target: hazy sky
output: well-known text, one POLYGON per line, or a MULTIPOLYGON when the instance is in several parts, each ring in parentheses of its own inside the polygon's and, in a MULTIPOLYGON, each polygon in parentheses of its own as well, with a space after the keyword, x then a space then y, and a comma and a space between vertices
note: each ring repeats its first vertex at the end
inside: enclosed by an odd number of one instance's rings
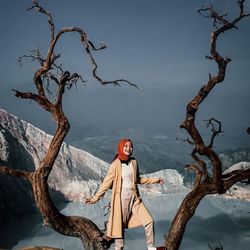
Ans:
MULTIPOLYGON (((213 29, 211 20, 200 16, 197 12, 198 8, 209 2, 219 9, 229 13, 229 19, 238 12, 236 0, 211 1, 207 0, 125 0, 93 0, 89 1, 79 0, 51 0, 39 2, 53 14, 57 30, 64 26, 77 26, 83 28, 94 43, 98 45, 103 42, 107 45, 107 49, 94 54, 99 66, 99 74, 106 80, 121 78, 125 78, 137 84, 142 91, 126 86, 121 87, 101 86, 91 76, 91 66, 77 34, 66 34, 58 45, 56 52, 62 54, 61 61, 67 71, 81 73, 87 81, 86 86, 79 86, 70 90, 65 96, 64 103, 65 111, 71 121, 72 135, 87 136, 88 132, 91 127, 104 133, 109 133, 143 127, 146 131, 175 138, 179 132, 179 126, 185 115, 185 108, 187 103, 207 81, 209 73, 216 74, 215 64, 205 59, 205 55, 209 53, 210 34, 213 29)), ((1 54, 0 107, 41 128, 48 132, 52 131, 53 124, 49 115, 40 109, 33 103, 15 98, 10 88, 31 91, 32 87, 32 79, 37 65, 27 61, 22 68, 17 65, 17 57, 28 53, 29 49, 40 47, 42 52, 46 53, 49 40, 49 30, 46 18, 42 15, 34 12, 25 10, 29 5, 31 1, 25 0, 2 0, 0 12, 1 37, 0 42, 1 54)), ((239 25, 239 29, 231 31, 222 36, 218 43, 218 49, 223 55, 231 58, 233 62, 229 64, 225 81, 216 87, 200 107, 197 117, 200 127, 205 127, 202 121, 213 116, 223 122, 224 137, 230 138, 228 147, 250 146, 250 138, 245 131, 250 124, 249 107, 250 97, 249 84, 250 52, 249 48, 250 40, 250 18, 242 21, 239 25)), ((250 0, 247 0, 247 9, 250 13, 250 0)))

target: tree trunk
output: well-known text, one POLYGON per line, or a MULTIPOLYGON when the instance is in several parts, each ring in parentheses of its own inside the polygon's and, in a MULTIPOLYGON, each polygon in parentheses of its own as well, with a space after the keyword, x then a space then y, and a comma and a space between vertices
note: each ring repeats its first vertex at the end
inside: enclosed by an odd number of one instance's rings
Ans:
POLYGON ((168 250, 175 250, 179 249, 179 247, 182 241, 183 235, 184 235, 186 226, 190 218, 194 215, 195 211, 199 204, 202 199, 207 195, 207 191, 203 188, 200 187, 193 190, 186 196, 176 214, 174 220, 173 220, 167 237, 166 238, 165 245, 167 249, 168 250))

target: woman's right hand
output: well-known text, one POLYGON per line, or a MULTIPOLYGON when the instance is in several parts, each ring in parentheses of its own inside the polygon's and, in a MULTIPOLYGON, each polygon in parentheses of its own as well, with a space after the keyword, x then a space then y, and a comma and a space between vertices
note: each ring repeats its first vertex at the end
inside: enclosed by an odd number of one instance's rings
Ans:
POLYGON ((90 204, 94 204, 96 202, 92 199, 94 198, 86 198, 85 203, 85 204, 89 205, 90 204))

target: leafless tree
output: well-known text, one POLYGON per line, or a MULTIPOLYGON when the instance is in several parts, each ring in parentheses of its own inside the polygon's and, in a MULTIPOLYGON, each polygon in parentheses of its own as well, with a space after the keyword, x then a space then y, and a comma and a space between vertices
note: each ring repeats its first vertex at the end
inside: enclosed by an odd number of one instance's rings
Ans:
POLYGON ((209 144, 205 145, 204 141, 195 123, 196 113, 200 105, 217 84, 221 83, 224 80, 227 66, 231 59, 223 56, 217 51, 217 43, 218 37, 222 35, 226 32, 233 29, 237 29, 237 25, 241 20, 250 15, 244 13, 244 4, 245 0, 238 0, 239 14, 234 20, 230 21, 227 18, 227 14, 220 14, 210 5, 204 7, 198 10, 200 14, 213 20, 214 30, 211 35, 210 54, 207 59, 214 61, 218 67, 218 71, 217 75, 213 76, 209 73, 209 78, 207 84, 201 87, 197 95, 187 104, 186 111, 186 118, 180 127, 185 129, 191 138, 187 141, 194 146, 191 156, 195 162, 187 165, 186 168, 194 171, 196 177, 192 191, 188 193, 178 210, 172 223, 169 231, 166 237, 165 245, 168 250, 177 250, 181 243, 185 230, 187 224, 189 220, 194 214, 201 200, 208 194, 220 194, 224 193, 233 185, 237 182, 250 178, 250 169, 244 170, 235 170, 223 175, 221 161, 217 154, 213 149, 214 139, 221 132, 221 123, 212 117, 207 123, 212 127, 212 136, 209 144), (207 164, 201 158, 201 156, 205 157, 211 162, 212 170, 210 175, 207 164))
POLYGON ((19 58, 20 65, 26 57, 38 63, 39 67, 34 76, 35 92, 22 92, 14 90, 16 97, 27 99, 34 101, 44 109, 51 113, 57 128, 45 157, 41 160, 38 168, 32 172, 20 170, 5 166, 0 166, 0 174, 6 174, 11 176, 20 177, 31 183, 35 199, 36 205, 43 218, 44 225, 52 228, 63 235, 74 236, 80 238, 85 249, 107 249, 110 243, 106 240, 102 231, 98 228, 96 224, 87 218, 74 216, 66 216, 60 213, 53 203, 49 195, 47 181, 59 152, 61 146, 70 128, 69 122, 63 111, 62 101, 65 90, 69 89, 80 81, 84 81, 80 75, 76 73, 72 73, 64 70, 62 65, 57 63, 60 55, 55 53, 55 48, 58 42, 65 33, 78 33, 82 44, 88 56, 93 67, 92 74, 95 79, 103 85, 111 84, 116 85, 120 85, 123 83, 136 87, 138 86, 124 79, 120 79, 108 81, 103 80, 97 73, 97 64, 92 52, 105 49, 105 45, 101 45, 98 49, 89 39, 85 31, 77 27, 65 27, 56 32, 54 21, 51 14, 41 6, 37 0, 33 0, 31 5, 27 10, 34 10, 46 17, 50 28, 50 41, 47 54, 44 58, 39 49, 33 49, 29 55, 25 55, 19 58))

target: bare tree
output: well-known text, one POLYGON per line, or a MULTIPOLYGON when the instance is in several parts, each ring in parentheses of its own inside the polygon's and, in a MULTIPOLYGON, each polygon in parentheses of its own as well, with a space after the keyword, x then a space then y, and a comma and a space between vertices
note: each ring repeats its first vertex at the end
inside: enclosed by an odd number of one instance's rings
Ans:
POLYGON ((191 155, 195 163, 188 164, 186 168, 194 171, 196 175, 192 191, 187 194, 176 214, 165 241, 165 245, 168 250, 175 250, 179 248, 185 231, 186 226, 189 220, 194 214, 201 200, 208 194, 221 194, 227 191, 235 183, 250 177, 250 169, 244 170, 234 170, 224 175, 222 172, 222 165, 220 159, 217 154, 213 149, 213 145, 215 136, 222 132, 221 129, 221 123, 212 117, 207 123, 212 127, 212 136, 209 144, 205 145, 204 141, 200 133, 195 124, 196 113, 200 105, 217 84, 221 83, 224 80, 227 66, 231 59, 226 57, 221 56, 217 49, 217 40, 219 36, 232 29, 237 29, 237 25, 241 20, 250 15, 244 13, 244 4, 245 0, 238 0, 237 3, 239 7, 239 15, 232 21, 227 20, 227 14, 221 15, 210 5, 209 5, 198 10, 200 14, 213 20, 213 25, 215 29, 211 36, 210 55, 206 58, 213 61, 218 65, 218 71, 217 75, 213 76, 209 73, 209 78, 207 84, 201 87, 197 95, 187 104, 186 111, 186 118, 180 127, 185 129, 192 138, 187 140, 194 147, 191 155), (212 169, 211 174, 209 174, 208 167, 204 160, 199 157, 202 156, 207 157, 211 163, 212 169))
POLYGON ((80 238, 85 249, 107 249, 110 243, 106 240, 102 231, 98 228, 96 224, 87 218, 74 216, 66 216, 60 213, 53 203, 49 195, 47 181, 59 152, 61 146, 65 137, 70 129, 70 125, 68 120, 64 113, 62 102, 65 90, 69 89, 80 81, 84 81, 80 75, 76 73, 72 73, 64 70, 62 65, 57 63, 60 55, 55 53, 55 48, 58 42, 65 33, 78 33, 82 44, 88 56, 93 67, 92 74, 95 79, 103 85, 111 84, 118 85, 125 83, 135 87, 138 86, 124 79, 120 79, 108 81, 103 80, 97 73, 97 64, 93 56, 92 51, 96 51, 104 49, 106 45, 102 45, 98 48, 89 40, 87 35, 81 28, 75 27, 65 27, 56 32, 54 21, 51 14, 41 6, 37 0, 33 0, 31 6, 26 10, 34 10, 44 15, 47 19, 50 30, 50 41, 47 54, 44 58, 39 49, 32 50, 29 55, 25 55, 19 58, 20 64, 25 58, 29 58, 33 61, 38 62, 39 68, 35 73, 33 78, 35 86, 36 92, 22 92, 14 90, 16 97, 27 99, 34 101, 44 109, 50 112, 56 124, 56 131, 50 144, 47 152, 45 156, 41 161, 38 168, 32 172, 20 170, 5 166, 0 166, 0 174, 6 174, 11 176, 20 177, 31 183, 35 199, 36 205, 43 218, 44 225, 52 228, 63 235, 74 236, 80 238))

